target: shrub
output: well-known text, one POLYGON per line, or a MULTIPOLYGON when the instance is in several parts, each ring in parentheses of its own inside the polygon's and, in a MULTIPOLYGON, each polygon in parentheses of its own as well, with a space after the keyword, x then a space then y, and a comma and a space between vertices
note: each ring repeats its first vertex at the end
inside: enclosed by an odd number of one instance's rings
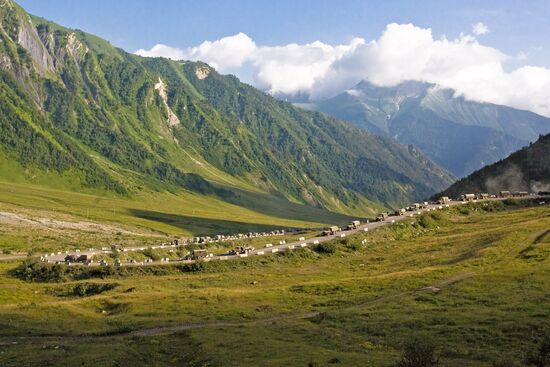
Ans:
POLYGON ((15 269, 13 271, 13 275, 26 281, 47 282, 59 282, 67 280, 66 271, 66 267, 61 265, 46 264, 33 260, 27 260, 15 269))
POLYGON ((550 333, 547 333, 536 350, 529 355, 526 360, 526 364, 529 366, 542 367, 550 367, 550 333))
POLYGON ((459 205, 457 208, 457 210, 460 214, 465 215, 469 215, 471 210, 471 208, 467 205, 459 205))
POLYGON ((350 242, 345 244, 346 249, 350 250, 351 251, 357 251, 361 250, 362 247, 360 243, 353 241, 350 242))
POLYGON ((400 360, 397 364, 396 367, 431 367, 438 366, 439 362, 435 355, 435 346, 431 343, 426 341, 420 340, 416 340, 406 345, 400 360))
POLYGON ((148 248, 142 251, 143 255, 153 260, 154 261, 159 261, 161 257, 156 253, 154 252, 152 248, 148 248))
POLYGON ((420 217, 419 222, 420 226, 424 228, 433 228, 437 225, 436 221, 430 216, 428 215, 424 215, 420 217))
POLYGON ((57 290, 56 294, 60 296, 64 296, 85 297, 100 294, 107 291, 114 289, 117 285, 116 283, 93 283, 85 282, 73 285, 67 286, 57 290))
POLYGON ((204 271, 207 266, 207 264, 203 262, 194 262, 196 263, 185 264, 178 267, 182 272, 199 272, 204 271))
POLYGON ((315 252, 323 254, 332 254, 336 252, 336 246, 334 243, 330 242, 324 242, 315 246, 313 249, 315 252))

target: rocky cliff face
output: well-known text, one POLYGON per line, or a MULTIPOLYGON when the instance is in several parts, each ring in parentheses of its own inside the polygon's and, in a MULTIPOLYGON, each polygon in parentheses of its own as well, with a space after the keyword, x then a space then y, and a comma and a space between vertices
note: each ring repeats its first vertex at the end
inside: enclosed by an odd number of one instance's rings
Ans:
POLYGON ((38 35, 35 27, 32 23, 31 19, 28 16, 19 18, 17 41, 17 43, 27 51, 35 64, 36 69, 41 75, 45 75, 48 72, 54 70, 54 64, 52 56, 51 56, 38 35))

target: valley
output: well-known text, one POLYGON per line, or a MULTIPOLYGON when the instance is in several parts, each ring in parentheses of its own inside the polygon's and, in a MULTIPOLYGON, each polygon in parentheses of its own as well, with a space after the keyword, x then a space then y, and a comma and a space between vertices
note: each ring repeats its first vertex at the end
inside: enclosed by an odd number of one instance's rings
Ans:
POLYGON ((544 38, 548 8, 531 4, 488 4, 379 2, 221 2, 18 0, 0 0, 0 366, 187 367, 371 366, 392 367, 550 367, 550 69, 543 66, 544 38), (379 38, 370 38, 383 21, 386 25, 379 38))

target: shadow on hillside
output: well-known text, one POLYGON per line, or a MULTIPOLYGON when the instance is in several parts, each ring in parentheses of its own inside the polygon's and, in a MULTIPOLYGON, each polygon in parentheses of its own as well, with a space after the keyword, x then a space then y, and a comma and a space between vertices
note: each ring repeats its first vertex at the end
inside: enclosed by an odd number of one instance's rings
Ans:
POLYGON ((349 223, 350 220, 363 219, 339 213, 332 212, 324 209, 307 205, 290 202, 285 198, 263 193, 257 193, 239 189, 231 188, 233 194, 219 199, 266 215, 280 218, 300 221, 333 224, 342 224, 349 223))
POLYGON ((148 220, 167 224, 198 235, 231 234, 241 232, 258 232, 275 230, 283 228, 281 226, 233 221, 228 220, 212 219, 174 214, 138 209, 130 209, 129 213, 134 216, 148 220))

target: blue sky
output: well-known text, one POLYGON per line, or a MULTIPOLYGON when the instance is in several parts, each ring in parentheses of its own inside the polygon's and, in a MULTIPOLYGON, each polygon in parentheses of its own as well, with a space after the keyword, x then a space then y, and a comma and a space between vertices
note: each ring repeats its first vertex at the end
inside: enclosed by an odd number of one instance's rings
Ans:
POLYGON ((363 79, 381 85, 392 85, 405 80, 421 80, 454 89, 457 94, 469 99, 527 109, 550 116, 550 1, 511 0, 461 1, 440 0, 418 1, 391 0, 381 1, 276 0, 248 0, 232 1, 212 0, 190 1, 165 0, 15 0, 29 12, 71 28, 76 28, 95 34, 128 51, 143 55, 205 61, 223 73, 232 73, 247 82, 276 95, 309 95, 311 99, 325 98, 347 90, 363 79), (479 24, 476 32, 473 24, 479 24))
POLYGON ((141 48, 149 48, 158 43, 162 43, 177 47, 193 46, 205 40, 213 40, 243 31, 259 44, 272 45, 291 43, 305 43, 319 40, 329 44, 345 42, 354 37, 359 36, 369 40, 377 38, 388 23, 412 23, 423 28, 432 28, 435 35, 457 36, 461 32, 467 32, 473 23, 482 22, 488 25, 491 31, 484 39, 485 43, 512 55, 521 51, 529 53, 532 63, 549 66, 550 1, 441 1, 372 1, 280 0, 276 1, 258 0, 225 1, 217 0, 186 1, 164 0, 18 0, 19 4, 30 12, 69 27, 81 29, 105 38, 115 45, 131 52, 141 48))

